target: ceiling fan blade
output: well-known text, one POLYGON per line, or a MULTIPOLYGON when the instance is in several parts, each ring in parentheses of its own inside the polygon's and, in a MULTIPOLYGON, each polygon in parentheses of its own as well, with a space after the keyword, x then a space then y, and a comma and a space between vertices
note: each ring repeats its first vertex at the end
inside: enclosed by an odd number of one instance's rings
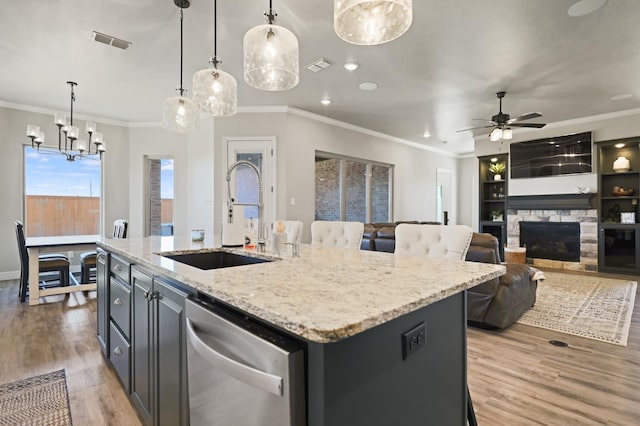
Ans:
POLYGON ((473 130, 479 129, 483 129, 495 127, 495 124, 490 124, 492 125, 484 126, 474 127, 457 130, 455 131, 457 132, 461 132, 473 130))
POLYGON ((514 127, 521 127, 540 128, 546 126, 546 123, 509 123, 509 126, 514 127))
POLYGON ((539 113, 535 112, 531 113, 529 113, 516 117, 512 118, 508 120, 507 124, 511 124, 512 123, 531 119, 541 117, 543 116, 539 113))

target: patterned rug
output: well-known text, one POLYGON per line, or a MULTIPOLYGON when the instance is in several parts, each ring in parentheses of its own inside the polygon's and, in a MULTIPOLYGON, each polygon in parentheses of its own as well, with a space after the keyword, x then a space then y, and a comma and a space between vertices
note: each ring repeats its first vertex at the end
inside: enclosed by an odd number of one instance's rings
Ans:
POLYGON ((33 377, 0 386, 0 425, 16 425, 61 426, 72 425, 66 381, 65 370, 59 370, 54 372, 33 377))
POLYGON ((538 283, 536 305, 525 314, 516 322, 619 345, 626 346, 635 299, 637 283, 633 281, 620 280, 572 274, 544 272, 546 279, 538 283))

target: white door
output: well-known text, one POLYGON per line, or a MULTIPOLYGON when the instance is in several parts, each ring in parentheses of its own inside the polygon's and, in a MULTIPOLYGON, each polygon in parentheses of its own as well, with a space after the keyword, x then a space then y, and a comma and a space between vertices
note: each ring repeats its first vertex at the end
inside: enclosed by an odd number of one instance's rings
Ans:
POLYGON ((436 185, 436 220, 444 224, 445 224, 445 212, 448 219, 448 224, 456 224, 456 218, 455 211, 456 207, 455 192, 455 183, 452 171, 447 169, 441 169, 437 168, 436 185))
MULTIPOLYGON (((275 137, 244 138, 238 137, 225 138, 225 145, 227 153, 227 159, 226 170, 237 161, 248 161, 255 165, 260 172, 261 186, 263 202, 263 226, 270 230, 275 219, 275 137)), ((255 172, 250 167, 241 165, 235 168, 231 175, 230 187, 232 196, 236 203, 258 203, 258 186, 255 172)), ((254 207, 244 207, 244 219, 251 219, 256 220, 259 211, 254 207)), ((226 205, 228 191, 225 173, 223 196, 223 204, 226 205)))

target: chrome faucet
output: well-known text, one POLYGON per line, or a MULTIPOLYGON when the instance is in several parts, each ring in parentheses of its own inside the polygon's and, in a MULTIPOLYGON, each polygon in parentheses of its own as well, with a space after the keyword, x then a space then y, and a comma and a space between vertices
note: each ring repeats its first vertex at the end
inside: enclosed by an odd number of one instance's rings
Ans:
POLYGON ((227 188, 228 186, 227 196, 228 218, 228 223, 233 223, 233 206, 248 206, 257 207, 258 210, 257 229, 258 246, 260 250, 264 249, 266 239, 263 233, 262 227, 263 217, 262 177, 259 170, 252 162, 241 160, 232 164, 228 169, 226 174, 227 188), (230 184, 231 178, 231 173, 239 166, 246 166, 250 168, 255 172, 257 181, 258 199, 258 203, 236 203, 235 200, 231 195, 231 188, 230 184))

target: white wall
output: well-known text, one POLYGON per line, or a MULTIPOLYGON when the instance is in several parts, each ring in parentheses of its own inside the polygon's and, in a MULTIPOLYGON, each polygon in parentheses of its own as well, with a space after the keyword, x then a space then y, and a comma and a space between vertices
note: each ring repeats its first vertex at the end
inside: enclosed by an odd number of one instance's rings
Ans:
MULTIPOLYGON (((220 206, 224 196, 223 178, 225 171, 223 166, 222 145, 224 137, 259 136, 275 136, 277 149, 277 203, 276 214, 278 218, 303 221, 305 225, 303 241, 310 242, 310 225, 315 215, 315 154, 316 150, 381 162, 395 164, 394 179, 394 220, 435 220, 436 167, 451 169, 456 173, 457 163, 455 158, 415 148, 289 113, 283 113, 243 114, 215 120, 216 184, 215 205, 220 206), (291 207, 287 201, 296 198, 296 205, 291 207)), ((220 233, 221 224, 219 218, 215 222, 216 235, 220 233)))
POLYGON ((189 236, 192 228, 203 229, 210 235, 213 231, 213 193, 214 171, 213 119, 204 117, 200 123, 199 129, 189 134, 180 134, 156 127, 129 128, 128 167, 130 171, 130 179, 128 184, 129 210, 129 236, 134 237, 141 237, 146 234, 145 223, 145 206, 148 199, 146 192, 147 182, 145 175, 147 158, 174 158, 174 235, 189 236))
MULTIPOLYGON (((0 197, 4 205, 0 212, 0 239, 5 243, 0 246, 0 279, 18 278, 20 266, 14 227, 14 220, 23 220, 23 145, 30 142, 26 135, 26 124, 36 124, 45 132, 48 145, 57 140, 57 128, 53 123, 53 113, 30 112, 6 107, 0 107, 0 127, 2 131, 0 163, 1 177, 2 181, 0 197)), ((128 151, 128 133, 125 127, 104 123, 92 118, 91 121, 97 121, 99 131, 103 133, 107 150, 102 166, 103 203, 104 207, 101 228, 110 231, 114 219, 128 216, 128 199, 129 171, 127 159, 128 151)), ((75 117, 74 123, 83 131, 86 122, 75 117)))

